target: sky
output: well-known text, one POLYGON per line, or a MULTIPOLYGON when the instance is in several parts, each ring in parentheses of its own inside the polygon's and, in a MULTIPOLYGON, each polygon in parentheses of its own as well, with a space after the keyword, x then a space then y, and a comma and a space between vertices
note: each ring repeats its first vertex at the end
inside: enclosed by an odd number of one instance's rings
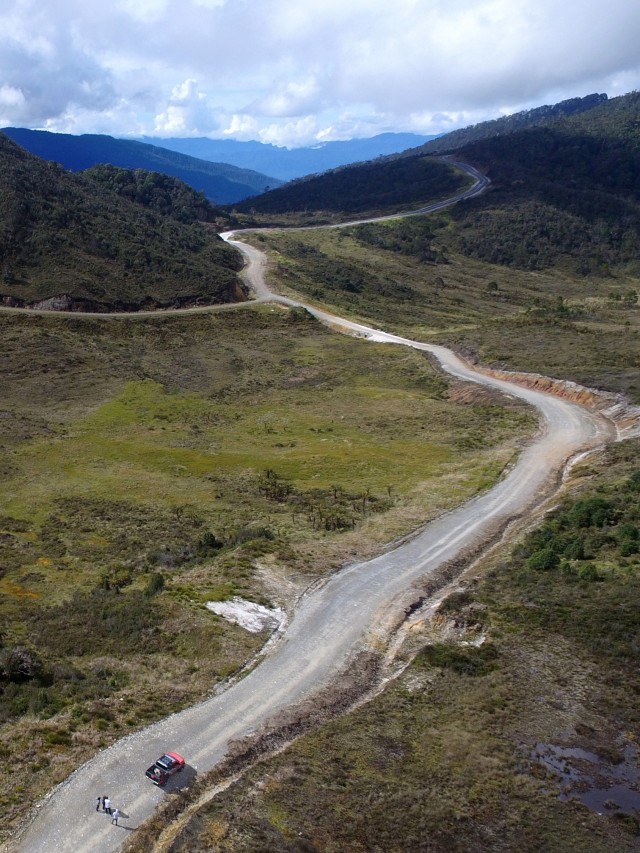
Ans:
POLYGON ((615 97, 640 88, 640 11, 633 0, 193 0, 0 0, 0 127, 15 126, 78 134, 101 133, 117 136, 208 137, 254 140, 291 148, 394 131, 436 134, 524 109, 601 91, 615 97))

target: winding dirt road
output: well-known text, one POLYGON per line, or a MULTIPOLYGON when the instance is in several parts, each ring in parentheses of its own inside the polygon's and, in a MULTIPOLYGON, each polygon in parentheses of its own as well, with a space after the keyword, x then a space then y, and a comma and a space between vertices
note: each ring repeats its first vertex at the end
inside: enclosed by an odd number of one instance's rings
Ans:
MULTIPOLYGON (((284 710, 307 699, 332 682, 362 648, 375 639, 375 628, 392 612, 402 612, 408 590, 443 565, 469 551, 477 551, 511 520, 525 513, 555 489, 559 475, 572 455, 616 439, 616 427, 609 419, 573 403, 481 373, 444 348, 401 338, 310 308, 312 315, 333 327, 369 340, 413 347, 433 354, 447 372, 461 379, 488 385, 525 400, 540 411, 540 433, 496 487, 427 525, 414 539, 372 560, 350 565, 303 597, 287 630, 273 643, 270 652, 256 668, 224 692, 114 744, 79 769, 38 806, 34 820, 7 849, 35 853, 105 853, 119 849, 131 829, 149 817, 167 794, 144 779, 144 769, 166 749, 176 749, 186 756, 189 766, 183 776, 211 769, 224 757, 230 742, 256 732, 284 710), (111 826, 109 818, 94 811, 95 796, 108 792, 116 805, 130 815, 122 827, 111 826)), ((265 258, 256 248, 240 243, 230 233, 224 236, 240 248, 249 260, 243 276, 260 300, 275 300, 288 305, 303 304, 273 295, 266 288, 263 275, 265 258)), ((466 193, 483 191, 476 185, 466 193)))

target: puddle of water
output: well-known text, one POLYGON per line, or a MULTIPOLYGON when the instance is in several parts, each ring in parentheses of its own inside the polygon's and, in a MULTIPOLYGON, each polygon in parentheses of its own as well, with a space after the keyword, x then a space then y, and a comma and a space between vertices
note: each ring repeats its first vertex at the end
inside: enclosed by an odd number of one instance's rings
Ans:
POLYGON ((531 758, 561 778, 562 784, 561 800, 565 801, 577 799, 591 810, 600 813, 610 813, 640 814, 640 770, 637 763, 638 747, 628 743, 624 750, 622 761, 617 764, 613 764, 595 753, 579 748, 559 746, 547 743, 537 743, 530 754, 531 758))
MULTIPOLYGON (((579 800, 591 810, 599 813, 619 811, 628 814, 640 813, 640 792, 634 791, 623 785, 615 785, 606 789, 594 788, 582 794, 576 795, 579 800)), ((575 795, 568 799, 576 799, 575 795)))

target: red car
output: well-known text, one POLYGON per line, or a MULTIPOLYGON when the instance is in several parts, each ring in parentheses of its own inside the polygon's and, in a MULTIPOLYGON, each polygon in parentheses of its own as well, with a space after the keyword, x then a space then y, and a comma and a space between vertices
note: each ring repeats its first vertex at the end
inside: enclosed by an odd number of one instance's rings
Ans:
POLYGON ((172 775, 183 770, 185 766, 185 759, 177 753, 173 752, 168 752, 160 757, 154 764, 146 770, 146 776, 152 780, 157 786, 163 786, 172 775))

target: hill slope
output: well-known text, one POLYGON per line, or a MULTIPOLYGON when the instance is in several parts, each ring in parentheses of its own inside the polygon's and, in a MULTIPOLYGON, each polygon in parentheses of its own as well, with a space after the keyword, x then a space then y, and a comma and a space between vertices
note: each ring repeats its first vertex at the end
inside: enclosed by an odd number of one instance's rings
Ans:
POLYGON ((460 151, 460 156, 483 168, 494 182, 490 193, 454 211, 453 216, 458 225, 458 246, 468 255, 493 262, 528 269, 543 269, 559 264, 581 274, 593 272, 606 273, 611 267, 640 263, 640 94, 633 93, 606 102, 587 112, 558 120, 548 125, 473 143, 460 151))
POLYGON ((553 105, 545 105, 535 108, 456 130, 427 142, 419 148, 421 152, 434 154, 455 151, 476 141, 504 135, 538 126, 545 126, 559 118, 566 117, 588 111, 607 101, 607 94, 593 94, 580 98, 572 98, 553 105))
POLYGON ((371 162, 334 170, 317 176, 301 179, 243 202, 234 207, 238 211, 251 214, 286 214, 319 211, 326 213, 364 216, 410 209, 428 201, 453 194, 465 184, 466 178, 447 164, 434 158, 417 155, 413 157, 371 162))
MULTIPOLYGON (((459 148, 458 156, 487 173, 493 182, 489 192, 451 210, 443 219, 436 237, 451 249, 483 261, 537 271, 559 265, 570 274, 608 273, 615 267, 640 263, 640 94, 634 93, 613 100, 599 94, 520 115, 523 122, 535 120, 539 125, 515 131, 511 123, 491 123, 494 130, 504 128, 502 135, 487 136, 486 125, 479 125, 478 133, 486 136, 459 148)), ((298 221, 317 222, 343 216, 394 212, 456 190, 450 168, 423 149, 302 179, 239 204, 235 209, 250 215, 284 216, 296 213, 298 221)), ((419 222, 406 222, 395 226, 402 251, 427 259, 433 256, 433 225, 420 230, 419 222)), ((369 233, 370 239, 381 245, 379 234, 369 233)), ((467 137, 474 138, 473 128, 468 130, 467 137)))
POLYGON ((129 169, 142 169, 159 172, 176 177, 203 193, 212 202, 223 204, 233 203, 261 192, 268 186, 278 186, 281 181, 248 169, 242 169, 223 163, 213 163, 139 142, 117 139, 104 135, 86 135, 78 136, 17 128, 4 128, 3 132, 17 143, 32 153, 47 160, 53 160, 73 172, 81 171, 97 164, 105 163, 129 169))
POLYGON ((408 133, 383 133, 370 138, 333 141, 314 146, 290 149, 254 141, 240 141, 228 139, 191 138, 166 138, 142 137, 139 141, 206 160, 225 162, 241 168, 255 169, 286 181, 346 165, 400 152, 420 145, 434 137, 408 133))
POLYGON ((119 309, 231 301, 242 297, 236 273, 242 264, 239 255, 203 224, 182 225, 176 219, 127 200, 86 176, 69 174, 55 164, 38 159, 0 133, 0 302, 8 306, 37 306, 45 300, 53 300, 44 307, 105 311, 119 309))

